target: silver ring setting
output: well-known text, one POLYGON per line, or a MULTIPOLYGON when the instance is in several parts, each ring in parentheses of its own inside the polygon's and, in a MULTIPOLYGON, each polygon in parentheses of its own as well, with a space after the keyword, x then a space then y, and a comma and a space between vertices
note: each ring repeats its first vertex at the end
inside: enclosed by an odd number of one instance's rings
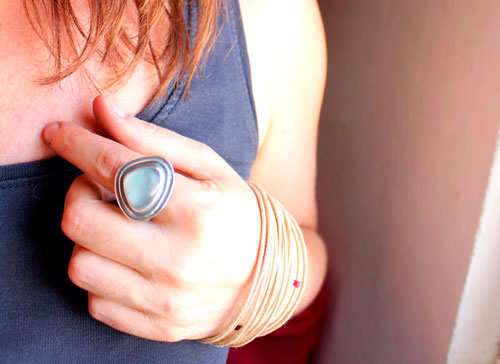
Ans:
POLYGON ((166 205, 173 189, 175 172, 172 164, 168 161, 160 157, 144 157, 124 164, 117 172, 115 178, 115 192, 118 205, 124 214, 131 219, 136 220, 149 220, 159 214, 166 205))

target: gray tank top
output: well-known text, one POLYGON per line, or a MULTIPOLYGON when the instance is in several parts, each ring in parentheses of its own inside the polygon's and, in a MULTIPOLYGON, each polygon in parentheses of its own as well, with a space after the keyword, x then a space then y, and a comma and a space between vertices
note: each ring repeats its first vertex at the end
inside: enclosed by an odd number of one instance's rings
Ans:
MULTIPOLYGON (((91 318, 87 310, 87 293, 73 285, 67 277, 67 268, 73 245, 61 232, 60 225, 66 191, 80 170, 58 157, 44 160, 0 167, 0 363, 202 363, 225 363, 228 349, 218 348, 195 341, 183 341, 176 343, 165 343, 146 340, 119 332, 91 318)), ((243 179, 247 179, 257 151, 258 135, 246 47, 237 0, 229 0, 228 12, 221 17, 219 34, 205 65, 198 70, 191 86, 189 98, 181 97, 187 81, 181 79, 180 86, 167 91, 161 103, 147 106, 138 117, 209 145, 233 167, 243 179)), ((196 9, 191 9, 188 18, 192 28, 196 29, 196 9)))

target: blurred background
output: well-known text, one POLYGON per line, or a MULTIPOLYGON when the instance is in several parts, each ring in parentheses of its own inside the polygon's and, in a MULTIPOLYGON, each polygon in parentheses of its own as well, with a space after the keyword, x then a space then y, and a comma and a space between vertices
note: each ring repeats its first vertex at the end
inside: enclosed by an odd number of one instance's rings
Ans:
POLYGON ((319 0, 326 28, 329 51, 329 75, 319 135, 318 197, 320 212, 320 228, 329 248, 329 317, 323 340, 315 361, 320 364, 380 363, 389 364, 445 363, 449 344, 473 246, 493 155, 500 117, 500 2, 491 0, 472 1, 464 0, 319 0))

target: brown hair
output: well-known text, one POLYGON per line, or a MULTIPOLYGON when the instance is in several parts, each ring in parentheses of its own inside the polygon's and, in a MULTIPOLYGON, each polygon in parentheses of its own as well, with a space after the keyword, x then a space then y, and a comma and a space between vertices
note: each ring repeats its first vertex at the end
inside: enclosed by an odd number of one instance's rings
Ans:
POLYGON ((38 81, 45 85, 59 82, 81 68, 96 88, 95 80, 85 71, 83 66, 96 55, 101 64, 107 66, 112 72, 103 89, 120 84, 129 77, 141 59, 145 59, 154 65, 159 79, 159 86, 155 95, 156 101, 172 81, 177 82, 184 76, 188 76, 188 89, 194 73, 205 52, 211 46, 218 16, 220 0, 86 0, 86 14, 82 23, 82 16, 77 14, 71 0, 23 0, 26 13, 33 28, 45 44, 54 60, 54 73, 38 81), (185 17, 186 6, 196 6, 197 21, 196 36, 193 44, 191 44, 190 33, 185 17), (134 16, 129 16, 130 10, 134 16))

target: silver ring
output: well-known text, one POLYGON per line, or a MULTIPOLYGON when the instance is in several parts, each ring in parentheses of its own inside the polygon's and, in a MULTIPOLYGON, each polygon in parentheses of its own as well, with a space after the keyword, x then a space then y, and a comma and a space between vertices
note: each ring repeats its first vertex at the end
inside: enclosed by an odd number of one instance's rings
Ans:
POLYGON ((115 176, 115 192, 118 205, 124 214, 128 217, 134 220, 149 220, 159 214, 166 205, 173 189, 175 171, 172 164, 168 161, 160 157, 143 157, 125 164, 119 169, 115 176))

